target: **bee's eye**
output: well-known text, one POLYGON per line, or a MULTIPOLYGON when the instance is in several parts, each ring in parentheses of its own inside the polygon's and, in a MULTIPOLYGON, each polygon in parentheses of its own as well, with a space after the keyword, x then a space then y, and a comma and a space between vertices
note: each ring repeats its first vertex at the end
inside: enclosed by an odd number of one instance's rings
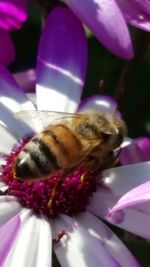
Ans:
POLYGON ((83 123, 82 123, 78 125, 77 131, 83 134, 88 135, 95 133, 94 132, 94 128, 92 124, 91 125, 88 121, 83 123))

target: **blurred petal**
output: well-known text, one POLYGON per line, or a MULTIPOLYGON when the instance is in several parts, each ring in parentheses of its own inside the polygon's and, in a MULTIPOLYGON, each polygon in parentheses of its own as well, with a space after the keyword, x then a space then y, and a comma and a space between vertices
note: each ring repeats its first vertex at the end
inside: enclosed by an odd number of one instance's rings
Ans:
POLYGON ((5 188, 5 184, 2 182, 0 182, 0 189, 1 191, 4 186, 5 188))
POLYGON ((78 266, 83 267, 98 267, 96 266, 107 267, 109 266, 114 267, 120 267, 120 264, 116 262, 116 260, 109 254, 105 248, 105 245, 89 233, 83 226, 78 223, 78 218, 76 221, 72 218, 65 215, 61 215, 59 219, 53 221, 54 228, 57 235, 62 229, 66 229, 66 235, 60 240, 59 244, 54 246, 54 250, 62 267, 74 267, 78 266))
POLYGON ((0 226, 4 225, 6 223, 19 213, 22 208, 19 203, 18 203, 16 198, 13 196, 0 196, 0 226))
POLYGON ((0 64, 8 65, 12 63, 15 59, 15 49, 13 43, 9 34, 7 31, 0 29, 0 48, 1 46, 0 53, 0 64))
POLYGON ((145 161, 149 161, 150 159, 150 139, 146 137, 142 137, 135 140, 129 145, 128 145, 122 149, 122 150, 119 157, 120 157, 121 162, 123 165, 136 163, 145 161))
POLYGON ((26 20, 27 16, 27 0, 1 0, 0 3, 0 27, 6 30, 17 29, 19 29, 24 21, 26 20))
POLYGON ((134 26, 146 31, 150 31, 150 17, 137 7, 138 6, 131 2, 133 1, 128 1, 116 0, 116 1, 118 4, 124 15, 127 22, 134 26))
MULTIPOLYGON (((0 142, 0 155, 5 154, 10 153, 10 152, 13 147, 16 142, 17 144, 17 135, 15 138, 15 133, 14 133, 7 128, 2 126, 3 125, 0 125, 0 130, 1 140, 2 140, 4 141, 0 142)), ((24 132, 22 132, 22 137, 24 134, 24 132)), ((0 108, 0 113, 1 111, 1 106, 0 108)), ((1 124, 1 120, 0 120, 0 124, 1 124)), ((1 119, 1 115, 0 118, 1 119)))
POLYGON ((0 266, 4 266, 3 265, 11 249, 16 238, 17 237, 20 226, 20 217, 18 216, 16 216, 13 218, 7 223, 1 227, 0 228, 0 241, 1 239, 0 246, 0 266))
POLYGON ((30 69, 28 70, 12 74, 15 79, 17 83, 20 87, 22 89, 26 92, 33 92, 35 88, 36 80, 36 74, 34 69, 30 69))
POLYGON ((128 192, 120 198, 113 208, 110 210, 110 214, 111 214, 119 210, 126 208, 131 207, 135 205, 147 202, 150 202, 150 181, 149 181, 145 183, 140 185, 141 186, 136 187, 128 192))
POLYGON ((9 254, 5 263, 5 267, 16 266, 18 266, 25 267, 30 265, 30 267, 40 267, 42 266, 47 267, 51 267, 51 249, 52 251, 51 241, 52 241, 50 228, 49 223, 43 218, 39 218, 34 215, 28 210, 23 209, 23 213, 21 216, 21 226, 16 241, 13 246, 9 254))
POLYGON ((86 99, 82 100, 78 108, 78 111, 80 111, 92 108, 102 111, 102 112, 115 113, 117 108, 117 104, 114 99, 108 96, 104 96, 94 95, 93 96, 85 98, 86 99))
POLYGON ((77 221, 81 224, 83 228, 87 230, 90 235, 95 239, 102 243, 105 248, 110 255, 119 263, 121 267, 126 267, 130 266, 134 267, 140 266, 136 260, 132 255, 130 252, 119 239, 104 223, 95 216, 90 213, 87 212, 77 217, 77 221))
POLYGON ((148 0, 131 0, 131 2, 132 2, 137 5, 138 5, 139 9, 140 7, 141 9, 142 10, 149 15, 150 15, 150 1, 148 0))
POLYGON ((102 44, 113 53, 120 57, 129 59, 133 57, 133 51, 131 42, 130 37, 126 23, 122 14, 115 1, 113 0, 88 0, 84 1, 76 0, 63 0, 81 20, 87 26, 88 26, 102 44))
POLYGON ((85 77, 86 70, 87 50, 87 41, 81 24, 75 16, 66 7, 62 6, 58 6, 51 12, 47 20, 46 25, 41 38, 38 55, 37 68, 37 103, 38 109, 45 109, 50 110, 61 111, 74 112, 78 105, 81 95, 85 77))

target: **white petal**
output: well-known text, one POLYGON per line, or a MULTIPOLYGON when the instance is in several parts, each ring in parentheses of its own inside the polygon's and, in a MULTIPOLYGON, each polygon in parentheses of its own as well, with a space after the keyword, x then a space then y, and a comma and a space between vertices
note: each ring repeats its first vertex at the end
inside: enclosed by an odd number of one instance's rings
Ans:
POLYGON ((54 246, 54 250, 59 260, 62 267, 74 267, 78 266, 83 267, 98 267, 96 266, 106 267, 110 266, 113 267, 117 267, 121 266, 108 254, 103 245, 91 236, 82 226, 77 223, 77 221, 70 217, 63 215, 60 216, 61 219, 55 220, 53 222, 56 234, 57 235, 63 229, 67 230, 66 231, 66 236, 63 237, 59 242, 59 243, 54 246))
POLYGON ((0 189, 1 191, 4 186, 5 188, 5 184, 2 182, 0 182, 0 189))
POLYGON ((0 125, 5 126, 3 127, 9 128, 9 130, 13 136, 17 138, 21 138, 25 135, 31 133, 31 131, 33 131, 32 127, 30 127, 24 123, 18 120, 14 117, 14 113, 15 113, 23 109, 25 110, 28 109, 32 110, 35 109, 33 105, 25 95, 19 88, 15 81, 11 75, 6 68, 0 65, 0 89, 1 87, 0 94, 0 125))
POLYGON ((0 150, 1 160, 2 158, 2 154, 5 153, 6 153, 6 154, 10 152, 14 144, 17 143, 17 138, 15 138, 15 137, 12 133, 11 134, 7 128, 3 127, 0 124, 0 129, 1 139, 2 141, 0 143, 0 150))
POLYGON ((0 196, 0 226, 1 226, 7 222, 17 214, 21 211, 22 208, 19 203, 18 203, 16 198, 12 196, 0 196))
POLYGON ((51 258, 52 260, 51 251, 52 247, 51 246, 51 240, 52 242, 50 227, 49 223, 42 217, 38 217, 32 214, 32 212, 28 210, 24 209, 24 211, 21 216, 21 225, 18 236, 10 253, 9 254, 7 259, 5 263, 5 267, 12 267, 16 266, 25 267, 29 266, 32 267, 51 267, 51 258))
POLYGON ((113 98, 108 96, 98 95, 93 95, 93 96, 85 98, 82 100, 78 108, 78 111, 83 111, 87 109, 94 109, 92 108, 99 110, 103 112, 114 114, 116 113, 117 105, 117 104, 113 98))
POLYGON ((126 193, 126 192, 139 185, 142 183, 149 181, 150 177, 150 161, 148 162, 146 162, 134 164, 118 167, 112 168, 104 171, 102 175, 103 177, 103 181, 104 185, 112 191, 115 195, 119 197, 126 193))
POLYGON ((89 212, 90 211, 97 216, 121 228, 140 236, 147 239, 150 239, 150 232, 149 228, 150 222, 150 213, 143 212, 143 209, 139 207, 136 209, 137 208, 131 209, 131 208, 117 213, 114 218, 109 217, 109 212, 110 210, 117 201, 118 197, 109 190, 105 189, 101 189, 95 193, 93 198, 88 208, 89 212))
POLYGON ((119 263, 121 267, 126 267, 133 266, 131 267, 137 266, 135 267, 139 266, 139 265, 133 256, 119 239, 105 224, 96 217, 90 213, 87 212, 77 217, 77 221, 81 224, 83 228, 87 230, 89 234, 95 238, 100 242, 103 244, 103 245, 114 259, 116 259, 117 263, 119 263))
POLYGON ((28 109, 30 110, 35 109, 33 105, 28 99, 19 87, 15 81, 15 80, 11 74, 9 72, 4 66, 0 65, 0 89, 1 87, 0 94, 0 103, 4 104, 8 109, 14 112, 16 112, 23 109, 25 110, 28 109))

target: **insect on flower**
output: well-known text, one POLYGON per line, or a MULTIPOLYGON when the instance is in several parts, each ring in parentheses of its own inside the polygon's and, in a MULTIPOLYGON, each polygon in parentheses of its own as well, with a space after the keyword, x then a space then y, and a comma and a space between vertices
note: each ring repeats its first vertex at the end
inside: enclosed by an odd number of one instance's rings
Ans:
POLYGON ((58 234, 57 237, 52 240, 53 244, 54 245, 58 243, 59 243, 60 240, 66 235, 67 235, 67 234, 66 230, 62 229, 58 234))
POLYGON ((120 146, 121 143, 126 132, 126 126, 123 120, 119 117, 101 112, 96 110, 89 110, 82 113, 67 113, 44 111, 26 111, 16 114, 23 119, 27 115, 29 117, 39 118, 45 126, 44 127, 43 131, 31 138, 31 139, 23 148, 17 156, 13 168, 13 172, 16 179, 36 181, 38 179, 44 179, 57 171, 63 170, 64 174, 60 181, 57 182, 52 194, 52 199, 54 198, 57 187, 72 169, 83 163, 87 164, 89 171, 98 167, 102 169, 108 167, 115 158, 113 150, 120 146))

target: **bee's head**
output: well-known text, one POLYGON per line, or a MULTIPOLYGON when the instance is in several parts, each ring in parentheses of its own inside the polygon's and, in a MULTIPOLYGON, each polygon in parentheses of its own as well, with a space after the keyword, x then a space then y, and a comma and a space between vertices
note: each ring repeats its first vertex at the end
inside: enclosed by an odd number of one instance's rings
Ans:
POLYGON ((98 111, 94 113, 92 114, 94 114, 92 122, 95 126, 97 128, 97 132, 99 132, 99 135, 102 140, 103 138, 103 142, 107 144, 108 146, 112 148, 112 150, 118 147, 119 147, 123 140, 123 139, 127 134, 127 128, 125 123, 121 117, 121 116, 117 114, 115 115, 108 114, 106 113, 102 113, 98 111))

